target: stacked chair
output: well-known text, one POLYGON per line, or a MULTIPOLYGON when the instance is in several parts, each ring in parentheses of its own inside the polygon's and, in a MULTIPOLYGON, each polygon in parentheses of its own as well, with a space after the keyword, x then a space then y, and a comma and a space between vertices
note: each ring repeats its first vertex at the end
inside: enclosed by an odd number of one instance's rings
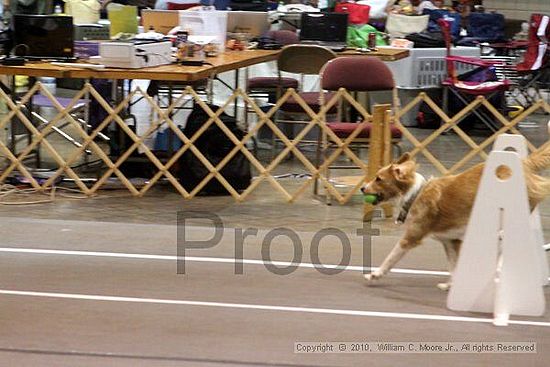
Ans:
MULTIPOLYGON (((498 101, 496 107, 501 113, 505 114, 506 110, 506 100, 503 93, 510 89, 511 82, 507 79, 498 80, 495 67, 504 65, 503 63, 468 57, 455 56, 451 55, 452 44, 451 39, 451 27, 450 22, 441 18, 438 22, 442 30, 446 44, 447 50, 446 62, 447 68, 447 78, 443 83, 443 108, 448 114, 449 96, 451 93, 464 107, 478 96, 483 96, 488 100, 498 101), (466 64, 470 66, 471 70, 467 76, 463 74, 459 76, 457 72, 457 64, 466 64)), ((482 108, 475 108, 472 113, 484 124, 493 131, 497 131, 500 128, 494 123, 495 118, 489 114, 482 108)))
POLYGON ((515 70, 517 73, 517 79, 514 86, 514 90, 522 96, 522 101, 527 105, 534 103, 536 99, 541 99, 540 88, 544 74, 550 72, 550 16, 541 14, 532 14, 530 18, 528 38, 528 46, 521 62, 516 65, 515 70))

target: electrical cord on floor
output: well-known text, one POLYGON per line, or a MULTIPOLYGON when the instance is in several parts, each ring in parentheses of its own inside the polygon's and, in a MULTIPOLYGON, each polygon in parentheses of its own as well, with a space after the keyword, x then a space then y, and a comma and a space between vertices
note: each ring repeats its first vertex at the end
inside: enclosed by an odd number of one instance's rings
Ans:
MULTIPOLYGON (((98 163, 103 162, 103 160, 99 158, 97 159, 92 161, 79 163, 79 164, 69 167, 74 170, 85 166, 90 166, 95 165, 98 163)), ((54 168, 50 169, 41 169, 40 172, 54 172, 58 170, 58 168, 54 168)), ((0 164, 0 172, 4 170, 9 166, 8 162, 4 165, 0 164)), ((30 172, 34 171, 28 167, 24 167, 27 168, 30 172)))
MULTIPOLYGON (((73 166, 71 166, 71 169, 76 169, 85 166, 89 165, 90 166, 103 161, 102 159, 98 159, 91 161, 87 162, 83 162, 77 165, 73 166)), ((52 171, 55 171, 57 169, 52 169, 52 171)))
POLYGON ((286 173, 288 174, 284 174, 273 176, 276 179, 294 178, 298 179, 303 178, 311 178, 312 176, 311 174, 307 173, 286 173))
POLYGON ((81 193, 79 190, 55 186, 54 187, 46 188, 43 192, 34 188, 23 188, 9 184, 4 184, 0 186, 0 205, 29 205, 51 203, 55 201, 56 197, 61 197, 75 199, 84 199, 89 197, 83 194, 77 195, 68 194, 62 192, 65 191, 71 193, 81 193), (36 199, 30 200, 28 199, 34 195, 35 196, 42 195, 48 198, 42 199, 36 199), (5 200, 9 197, 16 197, 19 199, 11 200, 5 200))

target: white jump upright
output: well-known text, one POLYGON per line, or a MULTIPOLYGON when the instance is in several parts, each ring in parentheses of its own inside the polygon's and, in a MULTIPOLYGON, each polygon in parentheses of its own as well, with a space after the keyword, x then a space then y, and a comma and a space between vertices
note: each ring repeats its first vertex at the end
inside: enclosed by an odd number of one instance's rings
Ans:
POLYGON ((459 311, 494 312, 494 325, 507 325, 511 314, 530 316, 541 316, 545 310, 545 300, 543 290, 543 274, 547 274, 546 258, 542 250, 542 242, 533 226, 536 222, 531 215, 529 206, 521 155, 526 156, 527 150, 522 136, 518 138, 503 134, 494 145, 500 149, 513 148, 516 152, 493 150, 490 154, 485 165, 456 268, 452 277, 452 286, 448 296, 447 305, 450 309, 459 311), (498 166, 506 166, 511 173, 509 177, 502 179, 496 176, 498 166))
MULTIPOLYGON (((544 285, 549 284, 549 270, 547 258, 545 252, 545 244, 541 220, 539 208, 537 207, 530 214, 531 225, 535 238, 541 249, 540 262, 541 260, 541 277, 544 285)), ((517 134, 503 134, 496 138, 492 151, 506 151, 507 149, 511 149, 516 152, 522 160, 528 157, 528 150, 525 137, 517 134)))

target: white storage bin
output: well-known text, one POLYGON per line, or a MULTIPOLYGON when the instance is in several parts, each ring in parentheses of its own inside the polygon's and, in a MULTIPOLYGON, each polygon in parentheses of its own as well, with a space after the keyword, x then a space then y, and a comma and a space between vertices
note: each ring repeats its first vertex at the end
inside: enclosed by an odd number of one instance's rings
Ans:
MULTIPOLYGON (((441 83, 447 76, 447 71, 445 59, 446 53, 446 48, 414 48, 410 50, 410 56, 403 59, 385 63, 394 74, 394 79, 398 88, 412 88, 417 89, 439 87, 441 83)), ((476 47, 454 47, 451 52, 452 56, 480 57, 480 48, 476 47)), ((461 63, 456 63, 457 72, 459 73, 473 69, 473 66, 468 65, 461 63)))
MULTIPOLYGON (((180 11, 180 27, 190 32, 190 37, 214 37, 216 42, 219 46, 219 52, 225 52, 225 47, 227 28, 227 11, 206 11, 180 11)), ((191 38, 190 41, 195 42, 191 38)))

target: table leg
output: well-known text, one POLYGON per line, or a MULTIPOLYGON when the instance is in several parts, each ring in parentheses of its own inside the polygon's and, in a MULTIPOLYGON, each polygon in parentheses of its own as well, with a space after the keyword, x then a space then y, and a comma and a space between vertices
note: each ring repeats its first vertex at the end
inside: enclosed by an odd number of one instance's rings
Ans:
MULTIPOLYGON (((239 78, 240 72, 239 74, 240 69, 236 69, 235 72, 235 85, 234 90, 237 90, 239 87, 239 78)), ((234 102, 234 114, 235 120, 238 120, 238 98, 236 98, 234 102)))
MULTIPOLYGON (((16 155, 16 141, 15 126, 15 122, 13 117, 10 122, 10 138, 11 138, 9 146, 10 151, 15 155, 16 155)), ((15 75, 12 75, 10 78, 11 87, 10 94, 12 101, 16 101, 15 82, 15 75)))
MULTIPOLYGON (((173 130, 169 128, 167 129, 168 135, 168 148, 167 146, 168 157, 171 157, 174 153, 173 145, 174 141, 174 131, 171 131, 173 130)), ((170 81, 168 84, 168 106, 172 106, 173 100, 173 83, 170 81)), ((172 119, 174 115, 174 113, 170 112, 169 116, 171 120, 172 119)))

